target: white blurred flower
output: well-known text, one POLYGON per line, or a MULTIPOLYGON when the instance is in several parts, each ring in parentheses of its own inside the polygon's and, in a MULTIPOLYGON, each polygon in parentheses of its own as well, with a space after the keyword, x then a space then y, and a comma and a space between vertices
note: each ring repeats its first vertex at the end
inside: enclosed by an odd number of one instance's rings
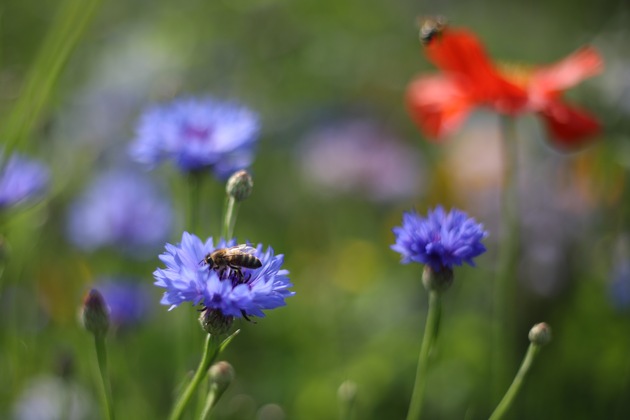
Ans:
POLYGON ((96 408, 90 395, 76 383, 52 376, 39 376, 28 382, 14 404, 11 417, 16 420, 72 420, 93 419, 96 408))

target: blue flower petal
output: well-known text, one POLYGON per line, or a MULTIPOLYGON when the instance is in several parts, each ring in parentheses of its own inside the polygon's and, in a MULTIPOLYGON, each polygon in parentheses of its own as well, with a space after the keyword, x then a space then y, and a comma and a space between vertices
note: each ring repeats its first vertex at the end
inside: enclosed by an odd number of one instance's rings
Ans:
POLYGON ((181 241, 178 245, 165 244, 166 252, 160 255, 160 260, 166 264, 166 268, 159 268, 154 271, 155 285, 166 290, 160 303, 174 307, 186 302, 196 304, 201 303, 208 308, 220 310, 224 316, 242 317, 243 313, 248 316, 265 316, 263 311, 285 305, 284 298, 295 295, 289 289, 292 285, 289 280, 287 270, 281 268, 284 260, 283 255, 275 255, 271 246, 264 250, 261 244, 257 245, 255 255, 261 260, 262 266, 257 269, 242 268, 244 283, 233 284, 229 271, 223 272, 211 269, 206 265, 200 265, 199 262, 208 254, 216 250, 235 245, 234 241, 227 242, 221 238, 214 247, 212 237, 204 243, 194 235, 184 231, 181 241))
POLYGON ((259 126, 258 116, 250 110, 235 103, 221 102, 211 98, 195 98, 190 97, 179 99, 167 104, 154 106, 146 110, 139 120, 136 130, 136 136, 130 147, 130 155, 137 161, 150 167, 154 167, 165 160, 171 160, 184 172, 209 169, 219 178, 224 180, 238 170, 248 168, 254 160, 254 149, 258 138, 259 126))
POLYGON ((434 211, 429 211, 426 219, 414 211, 403 213, 403 225, 392 229, 396 237, 396 243, 390 248, 401 254, 401 262, 405 264, 415 262, 429 265, 434 271, 440 271, 444 268, 451 269, 464 263, 474 266, 473 259, 486 251, 485 247, 481 242, 488 234, 483 227, 461 210, 453 209, 448 213, 439 205, 434 211))

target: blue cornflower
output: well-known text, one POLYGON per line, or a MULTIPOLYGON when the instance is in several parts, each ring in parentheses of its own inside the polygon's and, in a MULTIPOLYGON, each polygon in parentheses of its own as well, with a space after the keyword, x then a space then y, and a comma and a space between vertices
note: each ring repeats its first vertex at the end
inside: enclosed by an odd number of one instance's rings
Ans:
POLYGON ((68 233, 70 241, 77 246, 87 251, 92 251, 103 246, 113 246, 131 255, 145 256, 152 252, 167 239, 170 233, 173 216, 171 205, 160 189, 145 175, 133 171, 117 169, 101 174, 89 185, 83 195, 71 206, 68 216, 68 233))
POLYGON ((293 286, 289 280, 287 270, 281 268, 284 259, 282 255, 275 255, 271 246, 263 251, 263 246, 259 243, 254 254, 261 261, 262 267, 255 269, 242 268, 240 274, 234 270, 217 270, 201 263, 206 256, 218 249, 234 246, 234 241, 219 240, 215 246, 212 237, 205 242, 192 234, 184 231, 181 242, 177 245, 165 244, 166 252, 160 255, 160 260, 167 265, 165 269, 159 268, 154 271, 155 285, 166 289, 161 304, 170 305, 170 310, 184 302, 190 302, 195 305, 200 304, 212 310, 218 310, 223 316, 230 317, 265 316, 262 310, 271 309, 285 305, 284 299, 296 294, 288 289, 293 286))
POLYGON ((49 177, 49 171, 45 166, 36 161, 28 159, 18 154, 14 154, 9 157, 0 170, 0 209, 6 208, 17 204, 21 202, 36 198, 42 195, 48 187, 49 177))
POLYGON ((392 230, 396 236, 396 243, 390 247, 402 255, 402 263, 416 262, 428 265, 437 273, 444 268, 451 270, 454 265, 461 265, 465 262, 474 266, 473 258, 478 256, 487 250, 480 241, 488 235, 483 227, 461 210, 453 209, 448 213, 439 205, 424 218, 415 211, 407 212, 403 215, 403 227, 396 227, 392 230))
POLYGON ((111 324, 117 327, 123 327, 132 326, 138 324, 145 319, 150 313, 150 293, 145 284, 140 283, 127 279, 103 279, 94 286, 101 294, 105 302, 109 309, 109 317, 111 324))
POLYGON ((141 116, 136 128, 136 135, 130 149, 131 156, 140 163, 153 167, 165 160, 172 160, 181 170, 186 172, 210 169, 219 179, 226 179, 235 171, 249 167, 254 159, 254 147, 258 137, 259 123, 257 115, 245 107, 230 102, 221 102, 211 98, 195 98, 189 97, 176 100, 168 104, 152 106, 141 116))

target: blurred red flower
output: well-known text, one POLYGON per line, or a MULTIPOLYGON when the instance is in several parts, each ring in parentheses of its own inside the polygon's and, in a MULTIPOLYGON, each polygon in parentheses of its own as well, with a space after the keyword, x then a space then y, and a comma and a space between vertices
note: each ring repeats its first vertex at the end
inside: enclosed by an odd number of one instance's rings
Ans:
POLYGON ((488 106, 500 113, 513 116, 529 112, 536 112, 541 116, 547 126, 552 144, 560 149, 571 150, 583 145, 601 129, 598 121, 587 112, 562 101, 563 91, 602 71, 604 62, 599 54, 593 47, 587 46, 582 48, 555 64, 537 68, 512 67, 496 65, 491 61, 477 37, 467 30, 445 27, 437 34, 432 34, 425 39, 425 51, 429 60, 441 70, 440 74, 419 76, 408 85, 406 96, 408 108, 413 119, 428 138, 441 139, 457 130, 472 109, 477 106, 488 106))

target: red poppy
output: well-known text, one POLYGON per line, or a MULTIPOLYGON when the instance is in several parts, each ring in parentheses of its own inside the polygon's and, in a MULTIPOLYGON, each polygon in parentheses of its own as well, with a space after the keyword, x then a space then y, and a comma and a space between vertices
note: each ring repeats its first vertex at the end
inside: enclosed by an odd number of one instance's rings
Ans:
POLYGON ((425 45, 425 51, 429 60, 442 70, 441 74, 417 77, 407 88, 407 104, 412 117, 426 136, 435 140, 455 132, 474 107, 483 105, 489 106, 498 112, 509 115, 517 115, 527 112, 536 112, 543 118, 550 134, 550 139, 555 146, 562 149, 573 149, 582 145, 599 131, 600 126, 596 119, 584 111, 563 102, 561 98, 563 91, 585 79, 599 73, 603 68, 603 62, 598 52, 592 47, 584 47, 558 62, 549 66, 531 69, 501 67, 494 64, 487 55, 482 45, 475 35, 463 29, 444 28, 439 35, 431 37, 425 45))

